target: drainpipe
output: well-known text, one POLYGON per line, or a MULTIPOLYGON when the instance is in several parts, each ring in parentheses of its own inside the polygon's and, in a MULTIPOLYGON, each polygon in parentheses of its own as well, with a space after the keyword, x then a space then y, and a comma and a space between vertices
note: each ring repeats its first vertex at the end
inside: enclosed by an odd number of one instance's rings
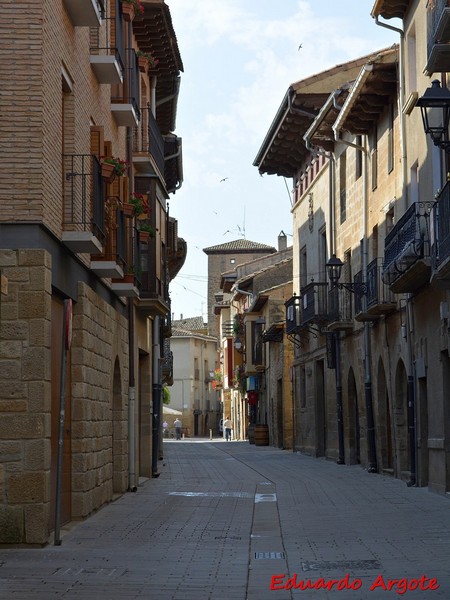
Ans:
MULTIPOLYGON (((376 446, 375 437, 375 430, 373 409, 372 388, 371 363, 370 334, 370 326, 367 320, 364 324, 364 380, 365 400, 367 424, 368 448, 368 472, 373 473, 377 472, 376 446)), ((365 145, 363 146, 346 141, 340 137, 340 132, 333 128, 336 141, 355 148, 363 152, 364 159, 363 180, 363 243, 362 260, 363 282, 367 283, 368 248, 367 241, 367 226, 368 204, 367 180, 368 162, 368 151, 365 145)))
POLYGON ((129 389, 128 393, 129 407, 129 429, 128 433, 129 443, 129 484, 128 491, 137 492, 135 465, 135 376, 134 371, 135 367, 134 352, 134 310, 131 298, 128 298, 128 317, 129 329, 128 333, 129 349, 129 389))
POLYGON ((155 315, 153 322, 153 387, 153 404, 152 449, 152 478, 159 477, 158 466, 158 455, 160 432, 161 432, 160 421, 162 391, 161 374, 161 363, 160 326, 160 317, 155 315))
MULTIPOLYGON (((417 443, 415 394, 414 379, 414 355, 413 350, 414 340, 413 298, 413 294, 406 294, 406 314, 407 336, 408 360, 407 393, 408 427, 410 451, 410 479, 406 484, 413 487, 416 483, 416 461, 417 443)), ((402 159, 402 211, 403 213, 408 209, 407 166, 406 133, 405 120, 402 108, 404 105, 404 30, 379 21, 378 16, 375 16, 375 22, 378 26, 383 27, 398 33, 400 37, 399 52, 399 111, 402 159)))

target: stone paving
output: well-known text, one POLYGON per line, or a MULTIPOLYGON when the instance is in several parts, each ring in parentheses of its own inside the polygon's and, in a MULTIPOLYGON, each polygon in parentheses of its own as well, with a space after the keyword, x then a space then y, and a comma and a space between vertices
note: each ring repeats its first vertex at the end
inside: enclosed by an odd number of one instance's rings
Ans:
POLYGON ((375 600, 402 597, 413 600, 450 599, 450 498, 429 493, 426 489, 409 488, 401 481, 365 472, 358 466, 348 467, 269 447, 256 447, 244 442, 187 440, 165 442, 165 459, 160 464, 161 477, 141 483, 136 493, 128 493, 83 522, 74 523, 62 530, 62 545, 37 548, 0 549, 0 600, 97 600, 141 599, 154 600, 272 600, 296 599, 375 600), (390 580, 397 580, 390 591, 384 589, 390 580), (332 589, 316 589, 325 583, 332 589), (316 588, 302 589, 308 582, 316 588), (291 583, 297 589, 283 589, 291 583))

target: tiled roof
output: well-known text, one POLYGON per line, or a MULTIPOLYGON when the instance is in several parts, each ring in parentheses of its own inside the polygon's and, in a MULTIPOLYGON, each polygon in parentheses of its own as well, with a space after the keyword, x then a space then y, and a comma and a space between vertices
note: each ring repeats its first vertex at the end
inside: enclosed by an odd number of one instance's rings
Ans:
POLYGON ((202 249, 206 254, 221 253, 234 253, 238 252, 245 253, 258 252, 271 253, 276 252, 276 249, 272 246, 244 239, 240 239, 218 245, 202 249))
POLYGON ((176 320, 173 320, 172 323, 173 327, 188 331, 192 331, 205 330, 207 329, 207 324, 205 324, 203 319, 200 315, 196 317, 193 317, 176 320))

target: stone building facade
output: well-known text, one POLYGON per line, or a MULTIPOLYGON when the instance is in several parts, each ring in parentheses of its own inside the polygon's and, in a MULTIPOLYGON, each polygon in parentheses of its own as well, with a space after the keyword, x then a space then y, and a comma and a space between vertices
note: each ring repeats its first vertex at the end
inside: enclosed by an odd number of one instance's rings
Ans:
POLYGON ((0 114, 3 174, 0 186, 0 268, 3 283, 0 307, 0 543, 46 544, 52 531, 72 519, 85 518, 117 495, 136 487, 140 476, 150 477, 157 471, 159 419, 162 383, 170 378, 170 366, 164 364, 163 339, 170 334, 170 305, 167 286, 184 262, 185 244, 177 235, 177 222, 169 218, 166 201, 181 183, 181 141, 173 133, 176 111, 176 95, 157 114, 156 101, 170 87, 177 89, 182 64, 168 8, 163 1, 146 3, 139 21, 127 14, 120 0, 46 1, 29 3, 26 8, 7 0, 0 4, 10 24, 0 40, 1 69, 0 114), (152 85, 153 71, 138 64, 138 50, 150 52, 158 62, 158 84, 152 85), (109 177, 103 167, 111 160, 118 165, 109 177), (145 145, 150 129, 160 146, 145 145), (131 203, 132 199, 141 201, 141 211, 131 203))
POLYGON ((421 485, 442 493, 449 491, 448 437, 450 420, 446 406, 449 367, 447 243, 448 205, 447 176, 443 152, 426 139, 416 101, 430 83, 430 77, 448 70, 441 39, 434 38, 433 27, 442 26, 447 3, 394 2, 378 0, 373 7, 373 17, 382 18, 402 17, 404 33, 398 45, 355 60, 290 86, 282 105, 289 109, 289 139, 304 139, 304 144, 290 145, 281 125, 286 113, 280 110, 267 138, 270 147, 263 146, 254 163, 263 172, 293 177, 294 199, 294 294, 286 304, 286 328, 295 347, 293 388, 295 416, 295 446, 301 451, 347 464, 361 464, 366 470, 395 476, 410 485, 421 485))

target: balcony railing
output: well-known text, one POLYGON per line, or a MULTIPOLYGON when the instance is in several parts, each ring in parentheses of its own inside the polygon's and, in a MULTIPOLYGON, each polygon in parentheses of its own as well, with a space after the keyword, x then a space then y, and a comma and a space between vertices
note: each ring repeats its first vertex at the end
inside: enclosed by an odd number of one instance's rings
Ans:
POLYGON ((141 108, 141 120, 139 124, 135 129, 133 153, 137 153, 148 154, 152 156, 155 164, 162 176, 164 175, 164 143, 163 138, 160 132, 159 127, 150 107, 141 108))
POLYGON ((285 302, 286 326, 286 335, 293 335, 298 332, 298 331, 301 326, 301 297, 295 295, 285 302))
POLYGON ((90 231, 103 244, 105 237, 105 197, 104 187, 99 160, 95 155, 72 154, 63 156, 63 229, 73 231, 90 231))
POLYGON ((430 276, 429 267, 426 262, 430 257, 430 213, 434 202, 414 202, 396 224, 385 240, 385 252, 382 277, 383 282, 390 286, 392 291, 396 293, 413 291, 425 283, 430 276))
MULTIPOLYGON (((367 268, 366 293, 365 297, 356 287, 355 298, 355 318, 358 320, 369 320, 383 314, 390 312, 396 308, 396 300, 394 294, 382 280, 382 272, 381 259, 377 258, 370 262, 367 268)), ((363 284, 363 272, 361 271, 355 275, 354 282, 357 284, 363 284)))
POLYGON ((125 51, 123 18, 122 18, 118 0, 116 0, 116 17, 109 17, 105 19, 106 31, 106 38, 101 37, 101 30, 91 31, 90 50, 90 63, 99 83, 112 84, 118 84, 122 82, 125 69, 125 62, 126 58, 125 51))
POLYGON ((438 279, 450 279, 450 182, 447 182, 437 198, 437 201, 433 208, 432 217, 434 236, 432 248, 432 263, 433 269, 438 279))
POLYGON ((139 106, 140 92, 140 80, 138 62, 138 58, 133 48, 126 48, 126 59, 125 76, 122 88, 122 93, 117 96, 111 97, 111 108, 119 125, 128 125, 135 126, 140 120, 140 110, 139 106))
POLYGON ((325 282, 312 282, 301 289, 301 325, 306 325, 312 323, 323 323, 328 320, 327 299, 328 284, 325 282))
POLYGON ((348 329, 353 327, 352 316, 352 293, 346 289, 339 289, 339 287, 334 287, 328 291, 328 312, 329 330, 333 331, 334 330, 348 329))
POLYGON ((430 73, 437 72, 444 72, 448 71, 448 64, 450 48, 450 4, 448 0, 428 0, 427 7, 427 55, 428 59, 426 68, 426 72, 430 73))

